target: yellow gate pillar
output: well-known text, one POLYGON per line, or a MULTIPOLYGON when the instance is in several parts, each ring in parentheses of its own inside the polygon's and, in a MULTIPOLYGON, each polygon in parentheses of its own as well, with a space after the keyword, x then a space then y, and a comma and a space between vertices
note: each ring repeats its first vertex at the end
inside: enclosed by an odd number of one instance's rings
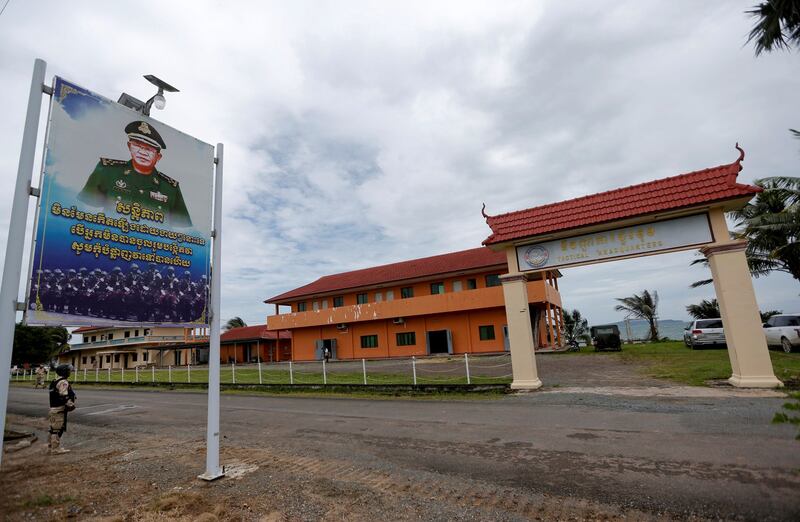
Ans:
POLYGON ((527 290, 527 277, 523 274, 517 273, 500 276, 503 288, 507 321, 508 321, 508 333, 512 364, 512 373, 513 377, 511 388, 518 390, 533 390, 541 387, 542 383, 538 376, 534 350, 535 344, 531 324, 527 290))
POLYGON ((770 388, 782 386, 781 382, 775 377, 761 322, 757 303, 745 254, 747 242, 742 240, 710 245, 700 250, 708 259, 719 304, 733 374, 728 380, 733 386, 742 387, 770 388))

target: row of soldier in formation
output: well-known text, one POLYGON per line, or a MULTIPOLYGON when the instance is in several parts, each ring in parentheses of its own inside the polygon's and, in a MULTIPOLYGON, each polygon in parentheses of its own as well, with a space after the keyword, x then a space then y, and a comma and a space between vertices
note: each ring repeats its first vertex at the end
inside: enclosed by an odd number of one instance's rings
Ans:
POLYGON ((155 263, 149 263, 147 270, 142 270, 134 262, 126 274, 119 266, 107 271, 97 268, 90 270, 86 268, 62 270, 58 268, 37 270, 32 281, 29 308, 38 310, 87 317, 94 317, 139 322, 193 322, 203 318, 209 293, 208 279, 206 274, 195 280, 188 270, 179 275, 171 265, 160 271, 155 263))

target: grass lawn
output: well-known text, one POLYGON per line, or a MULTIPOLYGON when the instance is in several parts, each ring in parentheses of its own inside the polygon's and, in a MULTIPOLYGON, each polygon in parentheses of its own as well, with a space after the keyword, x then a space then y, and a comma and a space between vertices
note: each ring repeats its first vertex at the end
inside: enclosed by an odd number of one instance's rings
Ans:
MULTIPOLYGON (((612 355, 628 361, 646 364, 646 374, 652 377, 666 379, 685 384, 700 386, 710 379, 728 379, 732 372, 727 350, 723 348, 692 350, 679 341, 637 345, 624 345, 622 353, 601 355, 605 356, 612 355)), ((800 381, 800 353, 785 354, 781 351, 769 350, 776 376, 783 381, 800 381)))

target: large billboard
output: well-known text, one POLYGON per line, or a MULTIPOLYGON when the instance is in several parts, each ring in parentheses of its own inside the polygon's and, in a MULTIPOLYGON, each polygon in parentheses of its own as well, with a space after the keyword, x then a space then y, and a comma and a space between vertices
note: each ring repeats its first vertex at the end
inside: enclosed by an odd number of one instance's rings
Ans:
POLYGON ((577 236, 533 244, 518 246, 516 250, 519 269, 522 272, 563 267, 573 265, 597 263, 619 258, 647 255, 665 251, 697 247, 713 242, 708 215, 700 214, 577 236))
POLYGON ((166 324, 193 327, 207 324, 210 273, 213 165, 214 147, 63 79, 55 77, 47 133, 26 316, 28 324, 77 326, 84 325, 166 324))

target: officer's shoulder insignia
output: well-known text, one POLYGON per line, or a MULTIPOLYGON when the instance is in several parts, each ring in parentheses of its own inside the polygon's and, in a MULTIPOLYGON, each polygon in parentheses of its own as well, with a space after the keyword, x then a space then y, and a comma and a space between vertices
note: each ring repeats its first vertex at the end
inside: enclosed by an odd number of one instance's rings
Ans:
POLYGON ((123 165, 127 163, 126 161, 106 158, 105 158, 100 157, 100 161, 103 166, 112 166, 123 165))
POLYGON ((158 172, 158 176, 168 183, 174 187, 177 187, 179 183, 178 181, 166 175, 161 172, 158 172))

